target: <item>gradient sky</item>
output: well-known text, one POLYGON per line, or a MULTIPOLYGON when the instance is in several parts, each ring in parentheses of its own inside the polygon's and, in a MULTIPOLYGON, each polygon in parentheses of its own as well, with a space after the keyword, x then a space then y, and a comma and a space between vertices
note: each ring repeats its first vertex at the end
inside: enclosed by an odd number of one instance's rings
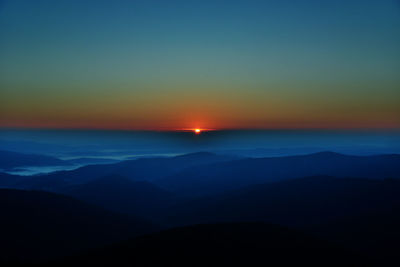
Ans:
POLYGON ((141 1, 75 1, 71 0, 47 1, 0 0, 0 127, 101 128, 125 129, 240 128, 400 128, 400 2, 391 0, 361 1, 342 0, 322 1, 291 1, 287 0, 265 1, 204 1, 145 0, 141 1))

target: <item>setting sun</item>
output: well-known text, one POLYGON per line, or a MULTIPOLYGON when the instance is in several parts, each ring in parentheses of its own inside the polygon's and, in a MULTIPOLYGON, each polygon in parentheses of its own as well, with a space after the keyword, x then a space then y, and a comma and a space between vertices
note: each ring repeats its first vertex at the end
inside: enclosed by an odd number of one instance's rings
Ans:
POLYGON ((194 132, 197 134, 201 133, 201 129, 197 128, 193 130, 195 131, 194 132))

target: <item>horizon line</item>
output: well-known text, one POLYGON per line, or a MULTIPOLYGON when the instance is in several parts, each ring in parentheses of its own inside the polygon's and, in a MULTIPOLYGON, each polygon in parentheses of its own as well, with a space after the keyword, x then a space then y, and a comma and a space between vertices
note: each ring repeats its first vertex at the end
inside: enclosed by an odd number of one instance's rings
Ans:
MULTIPOLYGON (((270 127, 238 128, 202 128, 198 127, 202 132, 227 131, 400 131, 400 127, 280 127, 274 128, 270 127)), ((70 131, 121 131, 144 132, 190 132, 194 131, 197 127, 189 128, 145 128, 140 129, 138 128, 117 128, 95 127, 40 127, 18 126, 8 127, 10 126, 0 126, 0 130, 29 130, 70 131)))

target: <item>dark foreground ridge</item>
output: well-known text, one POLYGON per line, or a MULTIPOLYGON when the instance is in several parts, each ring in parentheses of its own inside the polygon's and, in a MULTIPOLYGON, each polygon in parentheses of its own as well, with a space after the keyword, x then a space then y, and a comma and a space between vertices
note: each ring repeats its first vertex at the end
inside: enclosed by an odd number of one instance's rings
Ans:
POLYGON ((354 265, 361 262, 357 256, 331 244, 298 232, 280 226, 263 223, 225 223, 219 224, 197 225, 172 229, 140 237, 72 258, 52 263, 58 266, 195 266, 227 266, 231 265, 246 266, 260 266, 294 264, 299 265, 304 264, 313 266, 354 265))
POLYGON ((1 213, 0 228, 0 266, 16 262, 25 263, 35 263, 73 254, 80 251, 113 243, 154 230, 154 226, 140 219, 135 218, 107 211, 103 209, 69 197, 52 193, 36 191, 28 191, 8 189, 0 189, 0 209, 1 213))

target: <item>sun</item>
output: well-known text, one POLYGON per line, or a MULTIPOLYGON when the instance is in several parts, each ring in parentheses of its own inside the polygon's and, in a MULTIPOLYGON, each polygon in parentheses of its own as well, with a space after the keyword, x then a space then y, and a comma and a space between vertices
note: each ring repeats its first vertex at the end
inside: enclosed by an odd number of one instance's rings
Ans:
POLYGON ((201 133, 201 129, 197 128, 195 130, 194 128, 194 132, 197 134, 200 134, 201 133))

